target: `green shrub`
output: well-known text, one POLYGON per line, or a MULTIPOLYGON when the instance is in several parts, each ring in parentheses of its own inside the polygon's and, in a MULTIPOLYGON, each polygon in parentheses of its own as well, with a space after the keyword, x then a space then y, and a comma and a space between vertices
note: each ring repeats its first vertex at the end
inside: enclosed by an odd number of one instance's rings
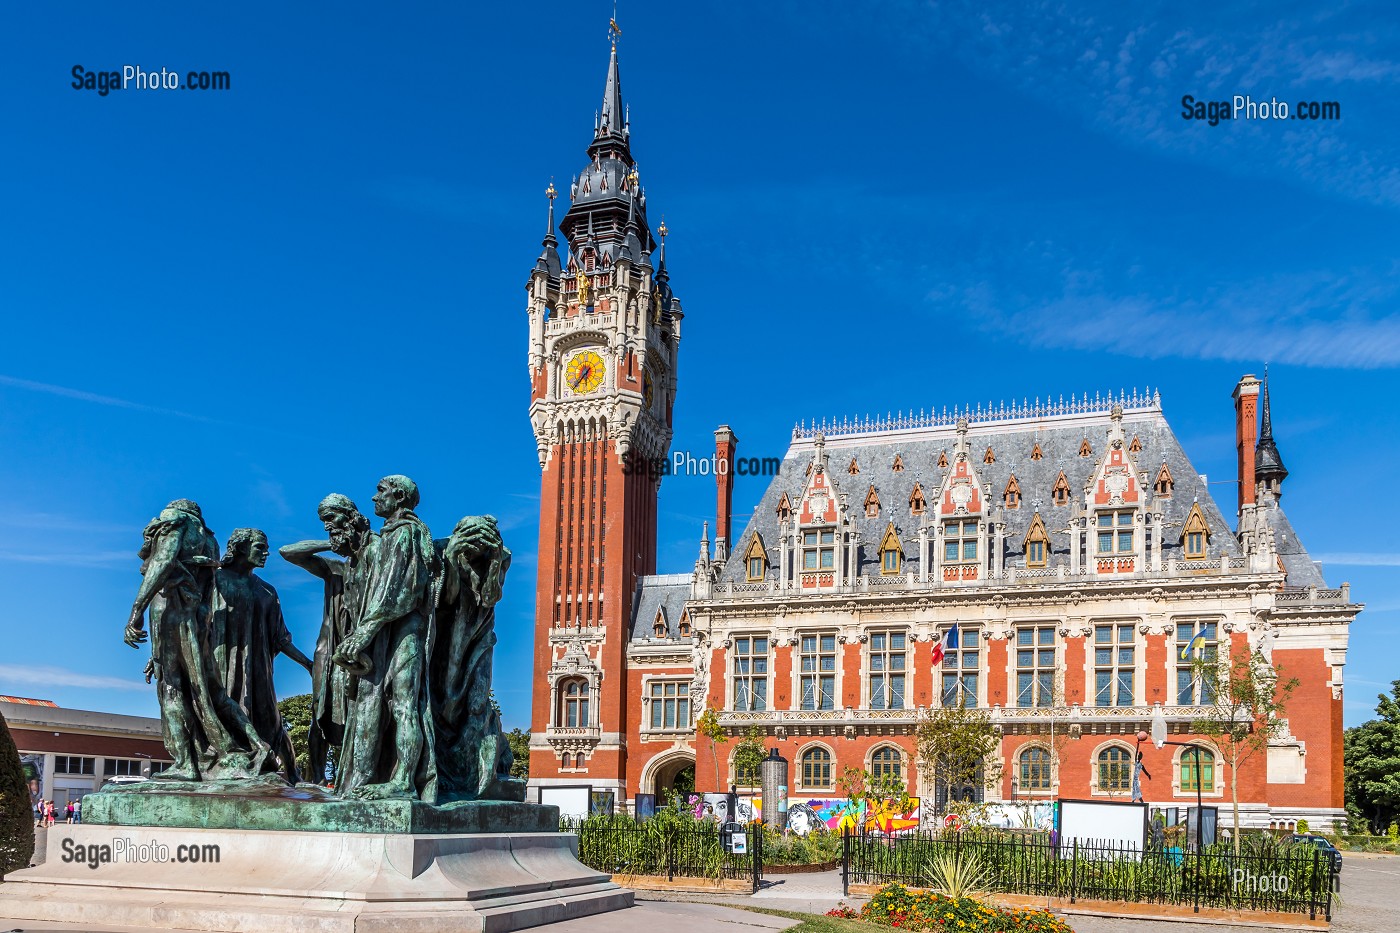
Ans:
POLYGON ((992 907, 970 898, 952 898, 936 893, 910 891, 901 885, 891 884, 882 888, 861 910, 861 919, 886 926, 918 930, 929 928, 970 933, 1072 933, 1072 928, 1062 920, 1046 910, 1026 908, 1014 909, 992 907))
POLYGON ((34 822, 28 787, 17 750, 4 719, 0 715, 0 876, 28 866, 34 850, 34 822))
POLYGON ((1299 819, 1296 824, 1296 832, 1300 834, 1307 834, 1309 831, 1309 825, 1307 819, 1299 819))

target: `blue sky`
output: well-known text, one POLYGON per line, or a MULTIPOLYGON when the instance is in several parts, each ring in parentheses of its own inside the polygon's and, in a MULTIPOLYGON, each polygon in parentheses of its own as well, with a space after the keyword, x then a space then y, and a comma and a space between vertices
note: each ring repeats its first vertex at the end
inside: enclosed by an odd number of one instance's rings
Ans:
MULTIPOLYGON (((1271 361, 1276 437, 1290 471, 1283 504, 1332 585, 1348 580, 1368 608, 1354 628, 1347 672, 1346 722, 1368 719, 1377 692, 1399 676, 1400 552, 1386 476, 1400 457, 1400 413, 1393 403, 1400 357, 1400 20, 1386 4, 1109 4, 860 4, 810 3, 622 5, 622 83, 652 220, 667 219, 672 282, 686 307, 675 447, 707 452, 717 423, 733 425, 743 454, 781 455, 797 420, 1146 386, 1160 387, 1167 416, 1228 514, 1234 510, 1232 386, 1271 361), (1218 100, 1234 96, 1340 102, 1340 122, 1200 122, 1181 119, 1181 96, 1218 100)), ((66 706, 155 714, 154 692, 139 681, 144 658, 119 641, 136 587, 141 526, 170 498, 195 497, 221 540, 237 525, 264 527, 275 545, 321 535, 314 504, 330 490, 367 502, 380 475, 404 471, 423 487, 422 516, 442 535, 463 513, 495 513, 516 556, 499 614, 498 691, 509 724, 527 725, 539 475, 529 423, 523 287, 545 227, 544 188, 579 171, 602 94, 610 3, 340 5, 326 13, 256 3, 223 8, 157 4, 6 8, 5 248, 0 251, 0 475, 10 493, 0 503, 0 692, 51 698, 66 706), (70 87, 74 67, 230 71, 230 91, 94 93, 70 87)), ((715 495, 707 479, 673 477, 662 487, 660 570, 687 571, 715 495)), ((300 646, 310 649, 319 620, 318 583, 275 557, 268 569, 300 646)), ((761 492, 758 479, 738 481, 739 525, 761 492)), ((279 689, 305 691, 306 675, 282 660, 279 689)))

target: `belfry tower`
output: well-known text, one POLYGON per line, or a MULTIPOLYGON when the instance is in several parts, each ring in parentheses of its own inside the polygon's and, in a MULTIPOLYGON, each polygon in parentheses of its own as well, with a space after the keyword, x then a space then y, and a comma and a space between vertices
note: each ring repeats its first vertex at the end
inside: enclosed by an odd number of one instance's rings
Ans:
POLYGON ((647 199, 632 152, 628 111, 622 100, 615 24, 605 86, 584 168, 569 184, 569 208, 558 225, 567 249, 562 259, 555 234, 554 185, 549 186, 549 221, 541 252, 527 283, 531 399, 529 411, 542 471, 530 773, 532 784, 587 784, 625 796, 628 706, 641 700, 628 695, 625 669, 632 601, 639 577, 655 572, 657 499, 660 467, 670 448, 682 310, 667 281, 663 222, 654 238, 647 216, 647 199))

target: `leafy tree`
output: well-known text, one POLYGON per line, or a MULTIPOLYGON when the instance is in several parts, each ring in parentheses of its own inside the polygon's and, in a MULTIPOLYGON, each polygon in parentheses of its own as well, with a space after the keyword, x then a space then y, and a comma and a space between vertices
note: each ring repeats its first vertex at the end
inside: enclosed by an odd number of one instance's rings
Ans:
POLYGON ((986 789, 994 788, 1001 777, 1000 734, 994 726, 988 711, 959 705, 921 710, 915 733, 916 756, 921 772, 930 784, 940 780, 947 788, 968 785, 979 785, 986 789))
POLYGON ((1348 814, 1359 824, 1364 824, 1374 833, 1385 833, 1400 817, 1400 679, 1392 682, 1391 695, 1378 694, 1377 718, 1348 730, 1344 733, 1344 786, 1348 814))
MULTIPOLYGON (((312 716, 312 694, 301 694, 283 698, 278 703, 278 707, 288 731, 296 757, 297 765, 304 781, 314 781, 324 776, 311 775, 310 770, 308 740, 312 716)), ((328 769, 333 775, 340 748, 333 745, 328 751, 328 769)))
POLYGON ((717 743, 728 743, 728 736, 724 728, 721 724, 717 712, 712 708, 707 707, 696 723, 697 736, 703 737, 709 740, 711 755, 714 761, 716 790, 724 789, 719 776, 719 763, 717 753, 717 743))
POLYGON ((529 777, 529 754, 530 732, 515 728, 505 735, 510 746, 513 757, 511 776, 524 779, 529 777))
POLYGON ((1271 739, 1283 732, 1285 708, 1289 697, 1299 683, 1297 679, 1281 681, 1279 670, 1258 650, 1243 649, 1225 657, 1200 656, 1193 661, 1194 674, 1204 684, 1216 684, 1214 691, 1203 691, 1210 700, 1203 716, 1192 723, 1193 731, 1212 739, 1230 767, 1230 787, 1232 803, 1234 855, 1239 856, 1241 838, 1239 812, 1238 775, 1241 764, 1260 752, 1265 752, 1271 739))
POLYGON ((0 716, 0 876, 28 866, 34 850, 33 813, 31 807, 29 790, 18 753, 3 716, 0 716))
MULTIPOLYGON (((877 777, 867 770, 847 766, 837 781, 837 786, 846 798, 849 812, 869 815, 877 813, 887 806, 900 813, 908 812, 912 802, 905 780, 901 777, 888 773, 877 777)), ((856 826, 857 832, 864 827, 856 826)))
POLYGON ((735 778, 738 785, 745 786, 753 786, 760 783, 760 766, 767 754, 763 732, 756 727, 750 727, 745 736, 736 743, 734 755, 735 778))

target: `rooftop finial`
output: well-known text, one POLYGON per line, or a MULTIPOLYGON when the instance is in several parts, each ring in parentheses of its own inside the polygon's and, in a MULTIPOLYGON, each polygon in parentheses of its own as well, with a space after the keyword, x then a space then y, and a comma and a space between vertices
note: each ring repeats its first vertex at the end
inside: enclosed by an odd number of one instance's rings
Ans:
POLYGON ((1268 367, 1266 363, 1262 388, 1262 425, 1255 452, 1255 480, 1273 492, 1276 497, 1280 494, 1280 484, 1289 475, 1283 463, 1272 434, 1270 396, 1268 376, 1268 367))
POLYGON ((558 194, 551 177, 549 185, 545 192, 549 202, 548 212, 547 237, 552 236, 554 228, 554 201, 558 194))

